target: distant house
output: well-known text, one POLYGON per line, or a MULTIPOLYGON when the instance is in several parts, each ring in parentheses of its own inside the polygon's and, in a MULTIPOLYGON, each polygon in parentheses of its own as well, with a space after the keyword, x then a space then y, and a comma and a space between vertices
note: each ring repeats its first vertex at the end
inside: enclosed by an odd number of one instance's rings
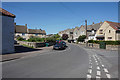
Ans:
POLYGON ((37 29, 29 29, 27 30, 28 38, 32 37, 36 37, 43 38, 47 35, 46 34, 45 30, 37 29))
MULTIPOLYGON (((92 25, 87 25, 87 36, 88 40, 96 40, 96 39, 95 35, 97 31, 100 27, 102 24, 102 22, 98 23, 95 24, 94 21, 92 25)), ((85 35, 86 35, 86 30, 85 26, 81 25, 81 26, 78 31, 78 32, 80 36, 85 35)))
POLYGON ((0 42, 3 42, 1 44, 2 46, 0 48, 0 54, 2 51, 2 54, 7 53, 13 53, 14 51, 14 18, 17 17, 13 14, 1 8, 0 9, 0 19, 1 17, 0 22, 2 22, 1 26, 2 25, 0 32, 2 33, 0 36, 0 42))
POLYGON ((15 25, 15 36, 16 38, 20 36, 21 37, 25 39, 26 39, 28 35, 27 34, 27 24, 23 25, 16 25, 16 22, 15 25))
POLYGON ((73 31, 73 39, 76 40, 77 40, 80 35, 79 32, 80 27, 75 27, 73 31))
POLYGON ((68 35, 68 39, 71 40, 73 40, 73 30, 75 29, 67 29, 63 31, 60 31, 58 34, 62 37, 63 34, 67 34, 68 35))
POLYGON ((101 26, 97 32, 96 31, 96 36, 97 40, 102 40, 109 41, 113 41, 120 40, 120 23, 115 22, 105 21, 101 26))
POLYGON ((100 28, 103 23, 103 22, 98 23, 94 24, 94 21, 92 25, 88 25, 87 32, 88 40, 96 40, 96 33, 99 28, 100 28))
POLYGON ((27 24, 23 25, 16 25, 16 22, 15 24, 15 38, 19 37, 19 36, 27 40, 32 37, 37 37, 42 38, 46 36, 46 34, 45 30, 37 29, 29 29, 27 28, 27 24))

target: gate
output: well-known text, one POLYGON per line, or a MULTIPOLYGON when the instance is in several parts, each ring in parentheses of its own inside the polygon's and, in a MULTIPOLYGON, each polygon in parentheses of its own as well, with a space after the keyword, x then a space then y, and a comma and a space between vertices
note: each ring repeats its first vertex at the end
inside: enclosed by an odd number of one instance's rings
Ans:
POLYGON ((106 43, 104 42, 100 42, 100 47, 99 45, 100 49, 106 49, 106 43))

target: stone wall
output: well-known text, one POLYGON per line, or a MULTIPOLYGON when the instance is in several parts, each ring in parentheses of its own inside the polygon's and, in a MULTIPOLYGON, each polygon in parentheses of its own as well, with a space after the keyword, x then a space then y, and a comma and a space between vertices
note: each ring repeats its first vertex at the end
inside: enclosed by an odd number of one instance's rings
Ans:
MULTIPOLYGON (((119 47, 120 49, 120 45, 106 45, 106 50, 118 50, 119 47)), ((98 48, 99 50, 100 46, 99 44, 89 43, 88 42, 87 47, 96 48, 98 48)), ((86 43, 79 43, 80 45, 85 46, 86 46, 86 43)))
POLYGON ((106 49, 109 50, 118 50, 118 49, 120 46, 120 45, 106 45, 106 49))
MULTIPOLYGON (((18 41, 16 42, 20 45, 28 45, 28 46, 36 48, 41 47, 45 47, 46 45, 46 43, 44 42, 30 42, 22 41, 18 41)), ((54 42, 49 42, 49 46, 51 46, 55 44, 54 42)))

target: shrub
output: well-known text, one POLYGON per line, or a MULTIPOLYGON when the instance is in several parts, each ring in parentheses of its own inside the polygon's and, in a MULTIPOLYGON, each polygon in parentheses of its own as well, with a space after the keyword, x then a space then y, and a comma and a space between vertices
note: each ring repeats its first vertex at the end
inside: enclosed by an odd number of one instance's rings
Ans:
POLYGON ((77 40, 79 42, 84 42, 86 38, 86 36, 84 35, 80 36, 79 37, 77 40))
POLYGON ((100 42, 105 42, 107 46, 108 45, 120 45, 120 41, 101 41, 93 40, 89 40, 88 43, 93 43, 100 44, 100 42))
POLYGON ((44 42, 45 39, 43 38, 31 38, 27 40, 30 42, 44 42))
POLYGON ((62 37, 63 40, 67 40, 68 38, 68 34, 63 34, 62 37))
POLYGON ((18 37, 17 39, 18 41, 22 41, 25 40, 21 37, 18 37))

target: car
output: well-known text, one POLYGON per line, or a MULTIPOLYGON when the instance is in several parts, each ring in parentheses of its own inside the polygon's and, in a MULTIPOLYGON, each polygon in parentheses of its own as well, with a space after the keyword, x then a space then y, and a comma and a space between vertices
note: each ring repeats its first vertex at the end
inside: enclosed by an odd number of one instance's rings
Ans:
POLYGON ((55 46, 54 44, 53 49, 57 50, 58 49, 65 49, 67 47, 65 42, 60 40, 57 40, 55 46))

